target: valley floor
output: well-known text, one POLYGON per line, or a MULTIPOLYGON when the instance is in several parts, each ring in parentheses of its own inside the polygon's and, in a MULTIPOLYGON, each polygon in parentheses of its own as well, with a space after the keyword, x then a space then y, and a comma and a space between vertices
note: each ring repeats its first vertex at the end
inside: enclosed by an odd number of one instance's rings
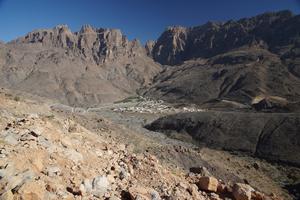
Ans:
POLYGON ((0 125, 1 132, 0 139, 0 189, 1 199, 142 199, 231 199, 236 187, 233 183, 246 183, 252 186, 254 190, 250 189, 250 196, 257 198, 263 195, 257 191, 270 195, 270 199, 290 199, 294 198, 282 187, 294 179, 299 179, 300 173, 299 168, 271 164, 265 161, 248 156, 197 146, 185 135, 179 138, 171 138, 163 134, 146 130, 144 125, 164 115, 179 112, 202 112, 193 108, 171 108, 161 103, 155 103, 152 107, 139 102, 133 102, 108 104, 96 109, 89 109, 73 108, 57 104, 47 100, 30 100, 26 97, 2 90, 0 96, 0 111, 1 116, 0 125), (199 182, 202 176, 215 177, 220 181, 215 189, 203 188, 199 182), (141 111, 141 107, 149 109, 141 111))

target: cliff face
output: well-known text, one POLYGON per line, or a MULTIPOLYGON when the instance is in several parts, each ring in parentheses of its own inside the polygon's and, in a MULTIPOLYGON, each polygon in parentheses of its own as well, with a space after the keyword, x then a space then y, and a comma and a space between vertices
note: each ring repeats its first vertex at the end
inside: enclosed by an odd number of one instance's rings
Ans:
POLYGON ((69 50, 73 51, 77 53, 82 53, 85 57, 95 61, 98 64, 103 63, 108 60, 112 60, 118 57, 122 57, 127 56, 127 57, 134 56, 138 54, 146 54, 144 49, 137 40, 130 41, 122 34, 120 30, 116 29, 102 29, 104 28, 96 29, 88 25, 84 25, 79 32, 72 33, 66 25, 59 25, 52 29, 48 30, 38 30, 30 33, 23 37, 11 42, 13 44, 18 44, 39 43, 43 45, 41 46, 48 47, 65 48, 69 50))
POLYGON ((201 26, 193 27, 189 28, 179 27, 168 28, 159 38, 153 48, 152 53, 154 60, 163 64, 170 65, 175 65, 194 58, 207 58, 244 46, 249 46, 258 45, 276 54, 282 55, 299 42, 299 35, 300 29, 298 25, 300 22, 300 16, 294 16, 290 11, 280 11, 282 12, 270 13, 266 13, 255 17, 242 19, 237 21, 232 20, 224 23, 219 23, 209 22, 201 26))
POLYGON ((1 49, 0 60, 1 64, 0 69, 1 77, 0 82, 3 86, 29 92, 50 98, 54 98, 63 103, 82 106, 91 106, 99 103, 119 100, 134 93, 136 89, 146 85, 150 82, 153 76, 160 70, 160 66, 147 56, 145 49, 137 40, 129 41, 118 29, 96 29, 88 25, 82 27, 79 32, 71 32, 65 24, 51 29, 33 31, 25 36, 17 39, 4 45, 1 49))
POLYGON ((263 107, 269 109, 277 108, 292 111, 299 107, 300 97, 300 53, 300 16, 295 16, 287 10, 275 13, 267 13, 251 18, 221 23, 207 23, 201 26, 189 28, 178 27, 170 28, 164 32, 155 44, 152 51, 152 56, 154 60, 164 65, 174 65, 166 68, 163 72, 156 77, 154 83, 144 94, 171 102, 190 103, 201 105, 222 104, 222 107, 236 107, 240 103, 247 106, 253 106, 259 110, 263 107), (269 105, 259 106, 254 106, 260 98, 267 101, 269 105), (223 105, 226 100, 227 104, 223 105))

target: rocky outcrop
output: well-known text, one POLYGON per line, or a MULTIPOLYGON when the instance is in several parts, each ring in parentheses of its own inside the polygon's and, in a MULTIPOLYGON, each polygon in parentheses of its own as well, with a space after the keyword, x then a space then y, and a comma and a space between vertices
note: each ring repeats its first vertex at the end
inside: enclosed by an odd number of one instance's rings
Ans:
POLYGON ((284 162, 299 166, 300 166, 299 158, 300 147, 298 142, 300 139, 299 134, 300 123, 299 114, 279 114, 239 112, 219 112, 207 112, 189 113, 172 115, 160 118, 157 120, 146 126, 146 128, 155 131, 160 131, 166 133, 175 132, 190 135, 199 145, 203 145, 214 148, 232 151, 237 151, 253 155, 273 161, 284 162))
POLYGON ((251 200, 251 193, 255 190, 252 187, 246 184, 242 184, 238 183, 233 186, 233 195, 236 200, 251 200))
POLYGON ((129 41, 118 29, 112 29, 94 28, 88 25, 83 26, 79 32, 71 32, 69 28, 65 25, 61 25, 50 29, 36 30, 22 37, 8 43, 0 50, 0 85, 4 87, 16 89, 28 92, 49 98, 55 99, 64 104, 74 105, 86 107, 122 99, 135 93, 138 88, 148 85, 152 79, 160 70, 160 66, 147 56, 144 47, 136 40, 129 41))
POLYGON ((151 57, 152 57, 152 51, 154 46, 156 42, 152 40, 148 41, 147 41, 145 45, 145 49, 147 53, 148 56, 151 57))
POLYGON ((154 84, 142 93, 149 97, 160 99, 173 103, 191 103, 201 105, 205 107, 232 108, 247 108, 252 107, 257 111, 282 112, 293 112, 299 110, 300 95, 299 56, 299 24, 300 16, 287 11, 282 11, 271 13, 267 13, 250 18, 241 19, 236 21, 229 21, 222 23, 209 22, 201 26, 188 28, 182 27, 170 27, 162 34, 153 47, 151 55, 154 60, 164 65, 174 65, 170 67, 165 67, 162 73, 155 77, 154 84), (271 104, 263 106, 259 105, 253 106, 252 101, 263 96, 271 104))
POLYGON ((187 34, 187 28, 178 26, 174 27, 168 27, 166 31, 162 34, 155 44, 152 49, 152 54, 151 54, 155 61, 156 61, 162 64, 166 64, 171 65, 179 63, 183 60, 183 54, 185 50, 186 46, 187 34))
POLYGON ((290 50, 297 42, 300 30, 298 26, 300 18, 299 16, 295 16, 289 11, 279 11, 281 12, 267 13, 250 18, 246 18, 236 21, 231 20, 224 23, 209 22, 203 25, 189 28, 179 27, 172 27, 167 29, 158 39, 153 49, 152 54, 154 59, 162 64, 171 65, 181 64, 184 61, 197 58, 207 58, 244 46, 248 46, 258 45, 276 54, 282 55, 290 50))
MULTIPOLYGON (((140 199, 151 200, 174 199, 185 199, 196 200, 213 199, 212 196, 219 197, 224 191, 217 190, 219 181, 212 177, 203 177, 199 174, 186 173, 183 169, 162 164, 157 158, 148 152, 134 153, 132 147, 117 142, 116 138, 112 137, 112 133, 116 130, 109 127, 96 133, 89 130, 73 121, 74 116, 64 115, 51 111, 47 104, 34 101, 22 100, 16 101, 9 95, 1 90, 0 95, 0 114, 1 118, 0 125, 1 132, 0 137, 0 199, 10 200, 15 199, 35 199, 39 200, 48 199, 104 199, 115 200, 126 199, 131 200, 140 199), (16 140, 12 143, 5 139, 8 135, 16 140), (15 113, 23 117, 16 117, 15 113)), ((222 182, 224 188, 231 187, 222 182)), ((226 194, 231 195, 226 189, 226 194)))
POLYGON ((73 51, 79 54, 83 54, 87 58, 93 60, 98 64, 103 64, 104 62, 111 61, 120 57, 133 57, 139 54, 145 54, 145 49, 141 45, 138 40, 129 41, 118 29, 105 29, 101 28, 97 29, 87 25, 82 26, 79 32, 72 33, 68 26, 64 25, 60 25, 50 29, 38 30, 27 34, 26 36, 22 37, 10 42, 10 44, 17 44, 39 43, 43 46, 48 48, 52 47, 61 48, 65 48, 71 51, 73 51))
POLYGON ((173 103, 195 104, 210 108, 227 109, 238 109, 253 108, 253 110, 266 111, 266 110, 280 112, 295 112, 299 110, 300 94, 300 79, 292 73, 287 64, 280 59, 277 55, 259 47, 247 47, 221 54, 208 59, 200 59, 188 61, 181 65, 165 68, 163 72, 156 76, 152 85, 144 91, 144 95, 150 97, 164 100, 173 103), (263 106, 262 103, 258 104, 258 100, 265 99, 272 104, 263 106))

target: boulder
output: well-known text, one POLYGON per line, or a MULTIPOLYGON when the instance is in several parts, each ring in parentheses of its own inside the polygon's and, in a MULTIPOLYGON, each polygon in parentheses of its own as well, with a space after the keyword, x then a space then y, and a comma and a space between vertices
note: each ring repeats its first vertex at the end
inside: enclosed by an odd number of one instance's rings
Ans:
POLYGON ((107 178, 108 177, 102 176, 97 176, 99 177, 95 177, 92 182, 93 194, 98 197, 100 198, 106 193, 109 188, 110 184, 107 178))
POLYGON ((197 185, 199 188, 199 189, 207 191, 216 192, 218 188, 218 180, 216 178, 207 176, 202 176, 204 177, 200 177, 198 181, 197 185))
POLYGON ((73 149, 66 149, 65 152, 64 151, 66 157, 71 160, 75 163, 77 163, 83 160, 83 156, 82 154, 78 152, 73 149))
POLYGON ((254 189, 249 185, 240 183, 236 183, 233 187, 233 191, 232 193, 234 197, 235 200, 251 200, 251 194, 253 190, 254 192, 254 189))
POLYGON ((3 200, 13 200, 14 198, 14 196, 12 192, 10 191, 12 190, 9 190, 7 191, 0 196, 0 199, 3 200))
POLYGON ((160 196, 157 191, 154 190, 150 188, 140 187, 142 186, 138 186, 134 187, 130 187, 128 191, 132 200, 136 199, 143 200, 159 200, 161 199, 160 196))
POLYGON ((26 183, 22 186, 18 192, 23 199, 30 200, 41 200, 45 199, 45 194, 46 190, 45 188, 45 184, 43 181, 39 180, 40 181, 31 181, 26 183))

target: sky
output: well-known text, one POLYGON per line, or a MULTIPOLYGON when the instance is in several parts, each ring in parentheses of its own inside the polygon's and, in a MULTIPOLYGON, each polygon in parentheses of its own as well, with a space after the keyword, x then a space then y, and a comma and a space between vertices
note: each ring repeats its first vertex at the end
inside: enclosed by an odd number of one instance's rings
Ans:
POLYGON ((7 42, 11 40, 24 35, 33 30, 43 28, 52 28, 59 24, 66 24, 73 31, 78 31, 86 23, 98 28, 119 28, 130 39, 138 38, 143 43, 148 40, 153 40, 157 39, 167 26, 179 25, 184 26, 194 26, 203 24, 209 21, 223 21, 253 16, 267 11, 290 10, 296 14, 300 14, 300 0, 0 0, 0 40, 7 42))

